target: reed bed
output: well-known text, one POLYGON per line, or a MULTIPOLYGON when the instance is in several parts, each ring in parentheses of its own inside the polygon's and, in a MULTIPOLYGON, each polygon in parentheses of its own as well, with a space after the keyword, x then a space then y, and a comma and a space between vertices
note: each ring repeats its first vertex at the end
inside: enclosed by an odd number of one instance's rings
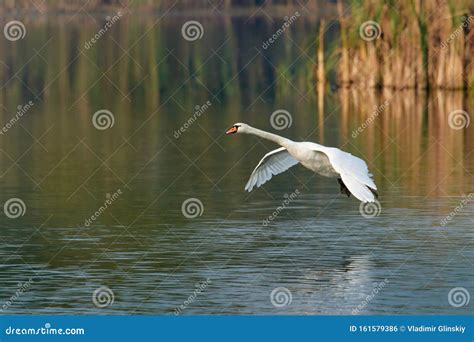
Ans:
POLYGON ((467 89, 474 90, 474 23, 473 4, 466 1, 444 0, 423 1, 419 0, 396 1, 392 0, 351 0, 346 6, 339 0, 338 7, 341 36, 339 50, 339 62, 336 67, 338 86, 343 87, 357 86, 363 88, 387 88, 402 89, 406 88, 425 89, 467 89))

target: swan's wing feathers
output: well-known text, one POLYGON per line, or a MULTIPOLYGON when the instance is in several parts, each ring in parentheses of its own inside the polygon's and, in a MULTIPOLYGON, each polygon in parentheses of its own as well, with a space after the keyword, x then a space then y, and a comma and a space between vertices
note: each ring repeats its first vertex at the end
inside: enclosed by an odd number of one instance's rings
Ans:
POLYGON ((368 167, 365 161, 337 148, 326 147, 315 143, 306 143, 306 145, 316 151, 325 153, 328 157, 335 171, 338 172, 344 184, 355 197, 361 201, 366 202, 374 202, 377 188, 372 178, 372 174, 369 172, 368 167))
POLYGON ((363 202, 373 202, 376 200, 375 196, 377 188, 372 178, 372 174, 369 173, 368 167, 365 161, 348 153, 335 148, 329 148, 327 153, 334 168, 340 175, 342 180, 351 193, 358 199, 363 202))
POLYGON ((335 170, 341 174, 341 175, 345 174, 350 176, 359 182, 375 190, 378 190, 372 178, 372 174, 369 172, 368 167, 365 161, 348 153, 335 148, 331 148, 331 152, 329 156, 331 162, 335 170))
POLYGON ((355 197, 359 200, 363 202, 374 202, 375 198, 374 193, 370 190, 368 186, 362 183, 352 176, 352 175, 341 173, 341 178, 344 184, 355 197))
POLYGON ((271 179, 273 175, 279 174, 287 170, 293 166, 299 163, 296 159, 295 160, 283 146, 266 154, 261 160, 257 166, 252 173, 245 187, 245 190, 250 192, 255 186, 259 187, 266 182, 271 179))

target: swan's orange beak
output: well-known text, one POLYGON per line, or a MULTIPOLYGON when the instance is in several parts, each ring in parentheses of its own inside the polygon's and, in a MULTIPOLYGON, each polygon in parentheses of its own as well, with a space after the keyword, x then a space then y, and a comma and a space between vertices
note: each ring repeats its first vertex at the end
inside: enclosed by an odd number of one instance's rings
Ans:
POLYGON ((226 132, 227 135, 233 134, 237 132, 238 129, 237 126, 233 126, 229 128, 226 132))

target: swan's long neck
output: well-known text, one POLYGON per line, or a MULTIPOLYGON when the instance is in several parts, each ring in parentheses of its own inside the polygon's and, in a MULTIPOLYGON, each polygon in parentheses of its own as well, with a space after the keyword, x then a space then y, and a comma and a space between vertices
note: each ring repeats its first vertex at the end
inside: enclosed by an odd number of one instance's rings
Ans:
POLYGON ((279 135, 268 132, 249 126, 248 127, 247 134, 252 134, 263 138, 274 142, 280 145, 281 146, 286 147, 293 142, 289 139, 279 136, 279 135))

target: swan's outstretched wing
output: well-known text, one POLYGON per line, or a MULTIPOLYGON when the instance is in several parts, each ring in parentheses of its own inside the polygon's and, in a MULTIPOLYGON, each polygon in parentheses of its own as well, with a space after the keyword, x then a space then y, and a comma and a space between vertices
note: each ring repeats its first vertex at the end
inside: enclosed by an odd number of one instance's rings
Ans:
POLYGON ((328 148, 328 156, 333 167, 340 175, 342 180, 351 193, 358 199, 363 202, 373 202, 376 200, 374 193, 377 188, 368 169, 367 165, 365 161, 348 153, 335 148, 328 148))
POLYGON ((337 148, 327 147, 313 143, 304 143, 309 147, 316 151, 323 152, 328 156, 329 160, 335 171, 339 173, 345 185, 356 198, 363 202, 374 202, 376 198, 374 194, 377 188, 368 169, 366 162, 363 160, 337 148))
POLYGON ((259 187, 266 182, 271 179, 273 175, 279 174, 285 171, 295 165, 299 163, 297 160, 292 157, 284 147, 281 147, 266 154, 259 163, 252 173, 244 189, 250 192, 255 186, 259 187))
POLYGON ((376 198, 373 191, 370 190, 368 186, 365 185, 359 181, 351 175, 346 173, 346 174, 341 173, 341 179, 345 185, 354 196, 358 199, 363 202, 375 202, 376 198))

